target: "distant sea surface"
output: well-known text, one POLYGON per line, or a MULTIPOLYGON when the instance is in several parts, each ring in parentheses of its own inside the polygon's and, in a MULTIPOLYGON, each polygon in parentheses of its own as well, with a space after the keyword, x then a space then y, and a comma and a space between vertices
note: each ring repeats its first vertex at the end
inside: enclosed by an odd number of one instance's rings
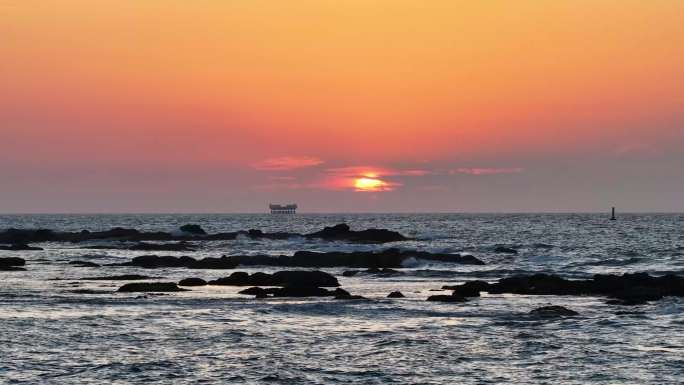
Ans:
MULTIPOLYGON (((45 228, 58 231, 105 230, 118 226, 148 231, 174 231, 184 224, 198 224, 211 233, 253 229, 307 233, 343 222, 355 229, 384 228, 400 232, 414 240, 381 245, 323 241, 295 237, 284 240, 256 240, 241 236, 232 241, 197 242, 195 252, 148 252, 111 249, 86 250, 78 244, 60 243, 33 244, 44 251, 0 251, 0 257, 17 256, 27 260, 27 271, 0 272, 0 384, 123 384, 148 382, 158 384, 638 384, 684 384, 684 300, 674 297, 638 306, 610 305, 601 297, 486 295, 463 304, 424 301, 442 287, 476 279, 493 281, 516 274, 553 273, 568 278, 586 278, 598 273, 648 272, 655 275, 684 274, 684 214, 623 214, 611 222, 606 214, 404 214, 218 215, 0 215, 0 232, 7 228, 45 228), (391 247, 424 251, 471 254, 487 263, 480 267, 413 260, 401 269, 405 274, 393 277, 341 276, 345 268, 322 269, 336 276, 342 287, 371 301, 336 301, 329 298, 271 298, 258 300, 238 294, 240 287, 206 286, 167 295, 115 294, 122 281, 84 281, 79 278, 124 274, 144 274, 169 282, 195 276, 209 280, 229 275, 232 270, 144 269, 132 267, 77 268, 67 262, 79 259, 103 264, 124 262, 143 254, 205 256, 238 255, 291 255, 297 250, 322 251, 382 250, 391 247), (529 316, 529 310, 549 304, 566 306, 580 313, 578 317, 542 319, 529 316), (499 245, 518 249, 518 254, 497 253, 499 245), (405 299, 386 299, 388 292, 403 291, 405 299), (93 289, 104 294, 77 294, 75 289, 93 289)), ((275 272, 286 268, 266 267, 237 268, 241 271, 275 272)))

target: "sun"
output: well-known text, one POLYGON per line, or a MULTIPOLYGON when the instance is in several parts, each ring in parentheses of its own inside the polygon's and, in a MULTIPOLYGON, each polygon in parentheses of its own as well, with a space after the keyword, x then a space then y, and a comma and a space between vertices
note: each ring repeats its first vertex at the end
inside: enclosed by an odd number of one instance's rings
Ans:
POLYGON ((356 191, 366 192, 383 191, 389 188, 389 184, 386 182, 379 179, 367 177, 364 177, 355 179, 354 184, 356 191))

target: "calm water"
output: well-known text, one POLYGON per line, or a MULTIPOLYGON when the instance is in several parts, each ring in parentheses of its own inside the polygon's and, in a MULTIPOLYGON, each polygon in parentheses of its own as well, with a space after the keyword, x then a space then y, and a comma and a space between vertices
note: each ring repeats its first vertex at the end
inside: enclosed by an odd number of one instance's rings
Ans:
MULTIPOLYGON (((429 214, 405 215, 357 215, 56 215, 0 216, 0 228, 49 228, 59 230, 103 230, 118 226, 149 230, 172 231, 186 223, 197 223, 210 232, 257 228, 266 231, 309 232, 344 221, 356 229, 379 227, 398 231, 417 240, 391 244, 400 248, 472 254, 485 261, 487 266, 461 266, 413 261, 404 270, 407 274, 397 277, 337 277, 345 290, 371 298, 369 302, 334 301, 330 299, 254 299, 236 294, 239 288, 206 286, 182 293, 146 296, 113 293, 123 282, 77 280, 83 277, 132 273, 153 275, 167 282, 193 276, 211 279, 229 275, 231 271, 170 269, 104 268, 78 268, 66 264, 71 260, 90 260, 100 264, 125 261, 148 252, 79 249, 73 244, 42 244, 46 251, 16 252, 0 251, 0 256, 19 256, 27 260, 26 272, 0 272, 0 383, 58 384, 127 383, 195 384, 200 383, 269 384, 684 384, 684 300, 672 298, 637 307, 608 306, 603 298, 537 296, 487 295, 464 304, 427 303, 424 299, 442 286, 472 279, 494 280, 517 273, 550 272, 577 279, 596 273, 648 272, 684 274, 684 215, 623 215, 614 223, 604 215, 451 215, 429 214), (578 317, 563 319, 537 319, 527 314, 532 308, 548 304, 564 305, 582 314, 578 317), (519 255, 496 254, 492 251, 499 245, 517 247, 519 255), (106 294, 74 294, 73 289, 97 289, 106 294), (385 296, 400 289, 408 298, 389 300, 385 296)), ((297 250, 341 251, 382 249, 390 246, 360 245, 293 238, 283 241, 240 239, 206 243, 193 253, 165 253, 198 257, 237 254, 290 254, 297 250)), ((238 270, 271 272, 282 269, 256 268, 238 270)), ((327 269, 338 276, 345 269, 327 269)))

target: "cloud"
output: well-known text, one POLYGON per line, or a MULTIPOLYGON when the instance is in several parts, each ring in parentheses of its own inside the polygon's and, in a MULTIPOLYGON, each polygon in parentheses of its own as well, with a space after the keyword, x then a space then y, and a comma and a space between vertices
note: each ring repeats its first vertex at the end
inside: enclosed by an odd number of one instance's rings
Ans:
POLYGON ((518 168, 458 168, 448 172, 452 175, 459 174, 478 175, 476 176, 484 175, 507 174, 521 173, 525 171, 523 168, 516 167, 518 168))
POLYGON ((387 192, 395 190, 404 185, 398 181, 387 179, 388 177, 409 176, 419 176, 431 173, 425 170, 405 169, 401 169, 372 166, 351 166, 349 167, 331 168, 324 171, 328 175, 316 184, 317 188, 332 190, 349 190, 357 192, 387 192))
POLYGON ((268 158, 252 164, 252 167, 261 171, 286 171, 316 166, 320 165, 325 162, 321 159, 316 157, 302 156, 288 156, 282 157, 268 158))
POLYGON ((432 171, 421 169, 405 169, 391 168, 372 166, 350 166, 352 167, 331 168, 326 170, 326 173, 339 176, 372 178, 392 176, 423 176, 433 174, 435 173, 432 171))

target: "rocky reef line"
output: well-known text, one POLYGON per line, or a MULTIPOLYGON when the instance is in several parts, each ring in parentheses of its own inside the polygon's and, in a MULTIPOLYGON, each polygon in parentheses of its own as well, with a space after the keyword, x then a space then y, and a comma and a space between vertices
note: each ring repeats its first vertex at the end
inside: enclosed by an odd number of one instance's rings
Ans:
POLYGON ((95 231, 83 230, 79 232, 62 232, 46 229, 18 229, 10 228, 0 233, 0 245, 5 244, 8 249, 13 249, 14 245, 26 245, 30 243, 53 242, 67 242, 76 243, 107 240, 133 242, 158 241, 210 241, 233 240, 240 236, 244 236, 254 239, 287 239, 293 237, 362 243, 385 243, 409 240, 409 238, 397 232, 385 229, 379 229, 351 230, 347 224, 338 224, 316 232, 303 234, 288 232, 276 232, 270 233, 255 229, 210 234, 197 225, 182 225, 177 232, 147 232, 126 228, 115 228, 105 231, 95 231))
POLYGON ((421 251, 408 251, 395 248, 391 248, 376 252, 370 251, 348 252, 323 252, 297 251, 291 256, 282 255, 278 256, 260 255, 249 256, 241 255, 236 256, 210 257, 198 259, 187 256, 182 257, 147 255, 137 257, 128 262, 117 264, 113 266, 135 266, 145 268, 155 268, 182 267, 194 269, 231 269, 240 266, 267 266, 290 267, 315 267, 319 268, 330 267, 373 268, 399 268, 409 258, 468 265, 484 265, 484 262, 471 255, 465 255, 441 253, 433 253, 421 251))

